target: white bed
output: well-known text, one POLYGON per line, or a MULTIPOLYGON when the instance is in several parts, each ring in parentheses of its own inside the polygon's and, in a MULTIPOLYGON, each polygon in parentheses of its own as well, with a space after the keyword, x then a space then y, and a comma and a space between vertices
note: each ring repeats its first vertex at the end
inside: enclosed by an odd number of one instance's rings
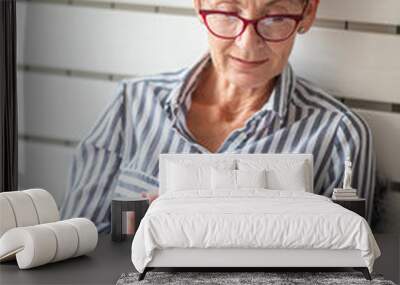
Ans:
POLYGON ((159 267, 234 267, 239 269, 249 267, 351 267, 362 270, 367 279, 380 252, 367 222, 362 217, 334 203, 326 197, 313 194, 313 177, 312 156, 307 154, 161 154, 160 158, 160 197, 153 202, 141 223, 132 243, 132 262, 143 278, 147 271, 159 267), (238 169, 243 171, 235 175, 235 188, 224 187, 215 189, 215 181, 209 190, 208 179, 216 180, 217 174, 209 177, 207 172, 198 172, 192 178, 187 169, 199 167, 206 170, 210 166, 223 170, 222 175, 230 172, 225 169, 238 169), (266 188, 255 187, 257 178, 251 177, 252 173, 259 173, 260 168, 268 171, 266 188), (248 185, 253 187, 237 188, 239 184, 248 185), (184 167, 175 168, 178 164, 184 167))

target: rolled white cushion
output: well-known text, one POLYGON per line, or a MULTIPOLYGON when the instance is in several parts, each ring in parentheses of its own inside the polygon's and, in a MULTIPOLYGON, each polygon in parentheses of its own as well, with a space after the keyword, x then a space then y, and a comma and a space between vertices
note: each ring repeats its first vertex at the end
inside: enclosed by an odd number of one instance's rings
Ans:
POLYGON ((8 230, 15 227, 31 226, 34 225, 58 221, 60 217, 57 205, 51 194, 45 190, 41 189, 29 189, 29 190, 5 192, 0 193, 0 211, 1 215, 0 224, 0 237, 8 230))
POLYGON ((6 232, 10 229, 17 227, 15 218, 12 207, 11 206, 9 201, 4 196, 0 196, 0 237, 6 232))
POLYGON ((97 229, 93 222, 85 218, 75 218, 70 220, 60 221, 62 223, 67 223, 72 225, 77 231, 79 239, 78 243, 78 247, 74 257, 82 255, 87 253, 95 249, 97 245, 98 239, 98 234, 97 229))
POLYGON ((75 229, 74 226, 68 223, 56 222, 53 223, 43 224, 43 226, 48 228, 55 234, 57 243, 57 248, 56 253, 51 262, 55 262, 69 258, 75 255, 78 248, 79 238, 78 233, 75 229))
POLYGON ((13 259, 12 258, 16 255, 17 262, 20 269, 26 269, 42 265, 50 262, 56 254, 57 244, 55 235, 50 229, 41 225, 34 226, 13 228, 5 233, 0 240, 0 261, 13 259))
POLYGON ((59 211, 57 205, 52 195, 48 191, 41 189, 29 189, 21 192, 28 194, 30 196, 34 203, 39 220, 39 224, 48 223, 54 222, 60 220, 59 211))
POLYGON ((18 265, 20 269, 27 269, 42 265, 47 263, 54 262, 85 254, 95 249, 98 239, 97 231, 95 226, 90 220, 83 218, 77 218, 69 220, 26 227, 18 227, 7 231, 0 239, 0 261, 10 260, 16 257, 18 265))
POLYGON ((0 193, 0 196, 5 197, 9 201, 15 217, 17 227, 21 227, 35 225, 39 223, 38 216, 34 205, 32 200, 30 196, 22 191, 14 191, 10 192, 6 192, 0 193))

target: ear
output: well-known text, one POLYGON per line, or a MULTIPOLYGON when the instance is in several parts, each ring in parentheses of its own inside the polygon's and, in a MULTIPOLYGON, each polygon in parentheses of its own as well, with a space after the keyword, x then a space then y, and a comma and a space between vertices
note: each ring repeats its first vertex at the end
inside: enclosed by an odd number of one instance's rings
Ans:
POLYGON ((203 19, 199 13, 199 11, 201 8, 201 0, 193 0, 195 10, 197 18, 198 18, 201 23, 204 23, 203 19))
POLYGON ((315 21, 318 7, 319 5, 319 0, 309 0, 307 5, 308 5, 305 12, 304 19, 301 21, 298 29, 299 33, 306 33, 312 26, 315 21))

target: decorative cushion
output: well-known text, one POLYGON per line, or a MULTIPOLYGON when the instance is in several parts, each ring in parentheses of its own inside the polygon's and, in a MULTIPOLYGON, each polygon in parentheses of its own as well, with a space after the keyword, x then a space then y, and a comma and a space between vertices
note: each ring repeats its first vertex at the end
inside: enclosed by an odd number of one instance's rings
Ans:
POLYGON ((267 188, 267 170, 263 169, 261 170, 235 170, 236 175, 237 187, 238 189, 243 188, 267 188))
POLYGON ((183 160, 166 161, 166 191, 183 191, 188 190, 211 191, 212 187, 211 182, 211 168, 220 169, 235 169, 235 160, 226 160, 222 159, 211 163, 208 161, 198 161, 187 159, 181 159, 183 160))
POLYGON ((214 191, 219 190, 227 190, 229 191, 236 190, 236 170, 228 169, 221 169, 211 168, 211 177, 212 185, 211 187, 214 191))
POLYGON ((215 191, 224 191, 228 192, 238 190, 242 188, 267 188, 267 181, 266 170, 240 170, 218 169, 212 168, 211 173, 212 189, 215 191))
POLYGON ((210 168, 203 166, 186 166, 179 164, 169 163, 167 171, 167 191, 181 191, 197 189, 210 189, 210 168))
POLYGON ((247 161, 239 159, 238 162, 238 170, 258 170, 267 169, 267 188, 274 190, 302 191, 306 191, 308 189, 307 168, 305 161, 301 160, 272 160, 267 163, 260 161, 247 161))

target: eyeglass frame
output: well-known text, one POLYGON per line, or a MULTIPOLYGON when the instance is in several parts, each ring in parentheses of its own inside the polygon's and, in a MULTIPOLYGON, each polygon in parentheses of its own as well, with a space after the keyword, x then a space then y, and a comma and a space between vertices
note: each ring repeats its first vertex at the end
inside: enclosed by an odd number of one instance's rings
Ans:
POLYGON ((214 10, 200 9, 199 12, 206 26, 210 33, 219 38, 230 40, 235 39, 243 34, 248 26, 248 25, 252 24, 254 27, 256 32, 260 37, 266 41, 271 42, 281 42, 286 40, 292 36, 298 27, 300 22, 304 19, 304 14, 306 10, 309 5, 309 1, 307 1, 303 8, 302 14, 286 14, 266 15, 257 19, 252 20, 244 18, 239 15, 235 12, 230 12, 218 10, 214 10), (282 39, 277 40, 267 39, 260 34, 257 27, 259 22, 266 19, 271 18, 280 18, 287 18, 295 20, 296 24, 291 33, 286 37, 282 39), (216 34, 210 27, 207 20, 207 16, 213 14, 221 14, 235 17, 242 21, 243 25, 242 31, 237 35, 233 37, 226 37, 216 34))

